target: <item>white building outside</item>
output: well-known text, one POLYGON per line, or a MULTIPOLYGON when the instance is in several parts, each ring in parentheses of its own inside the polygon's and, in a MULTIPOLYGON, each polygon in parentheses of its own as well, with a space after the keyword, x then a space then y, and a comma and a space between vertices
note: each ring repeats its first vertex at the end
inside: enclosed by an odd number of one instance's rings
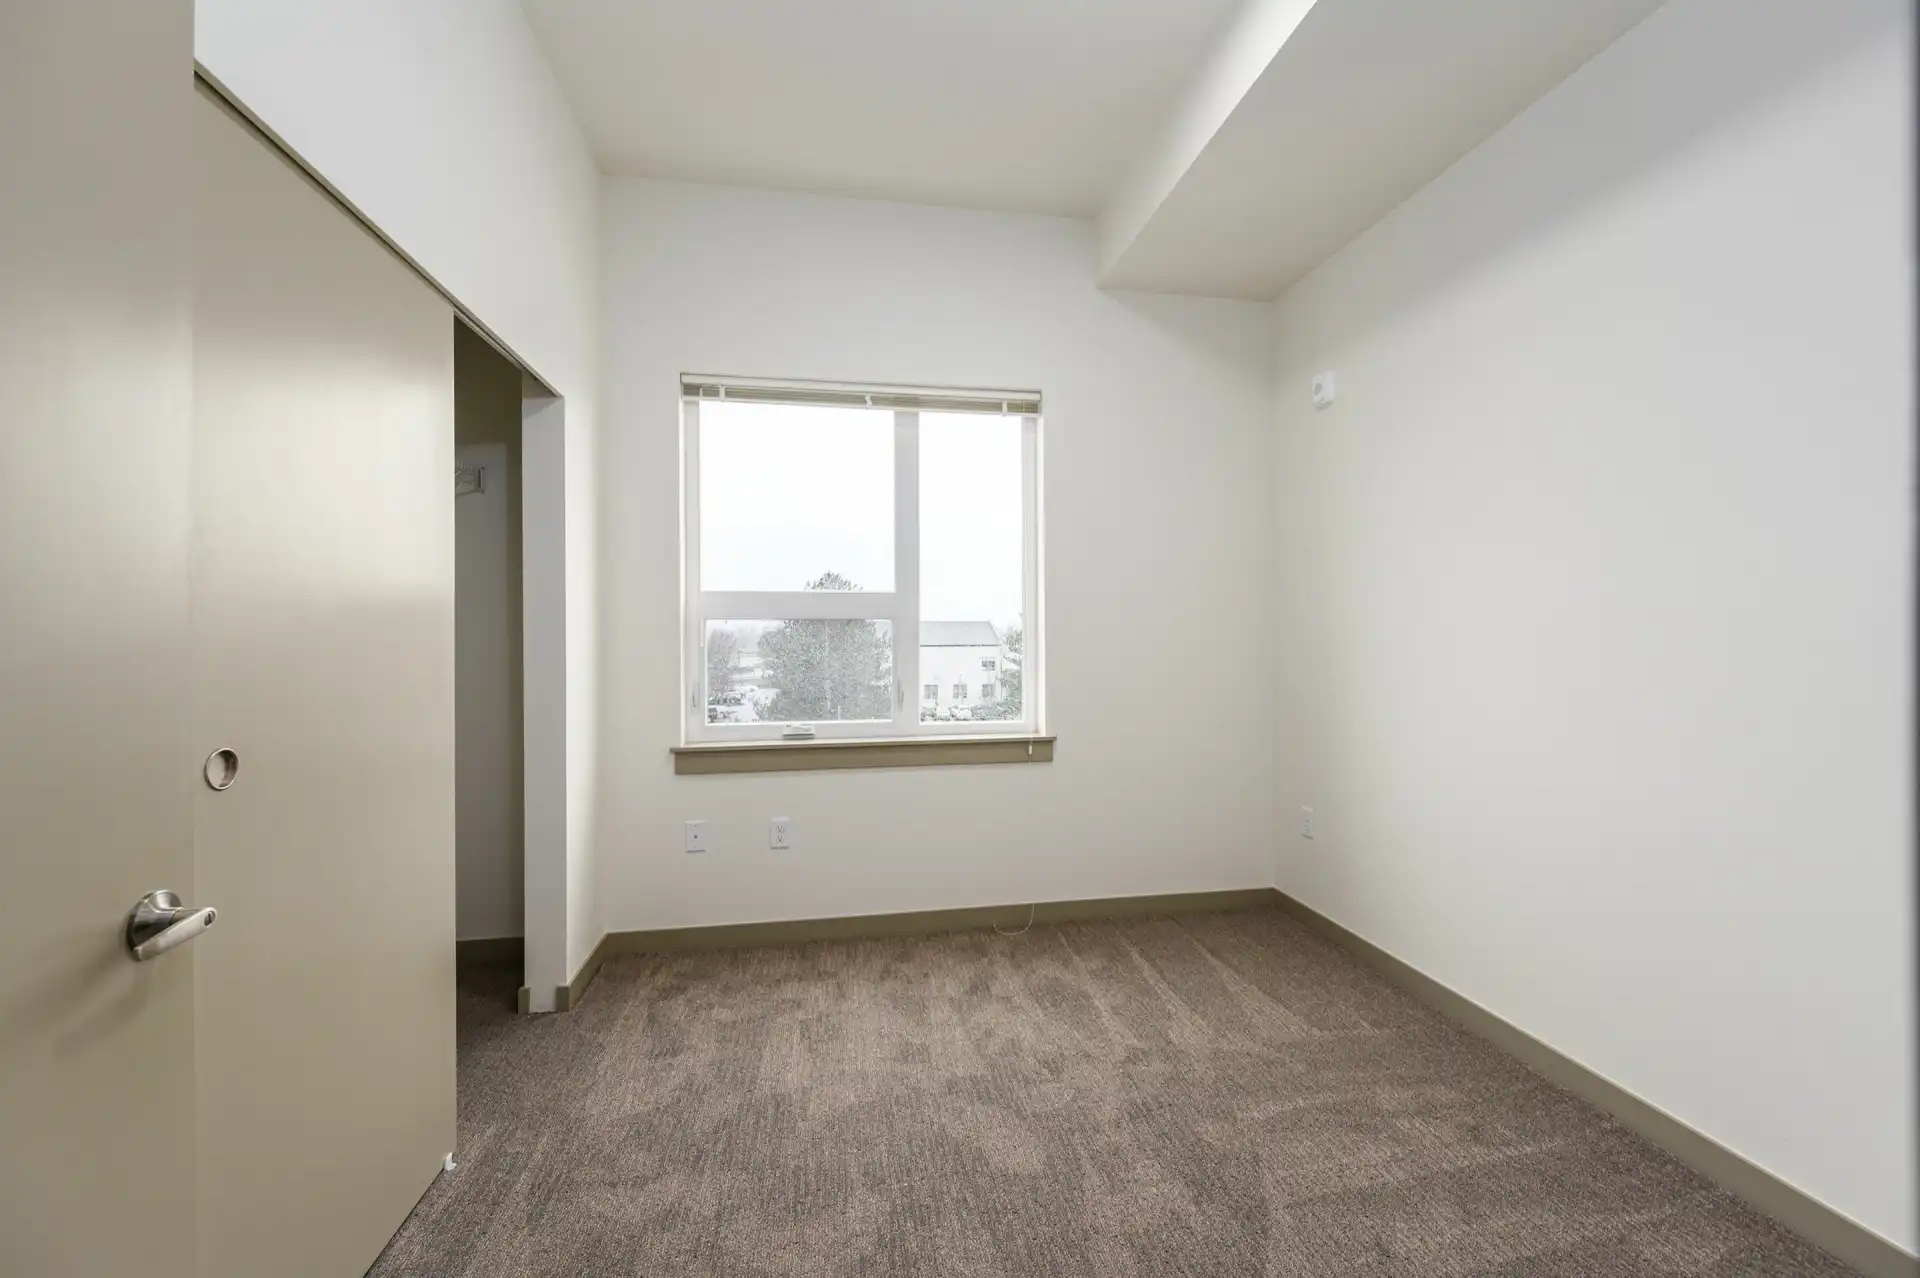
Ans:
POLYGON ((927 621, 920 624, 920 703, 922 720, 971 719, 976 709, 999 699, 1006 660, 999 633, 989 621, 927 621))

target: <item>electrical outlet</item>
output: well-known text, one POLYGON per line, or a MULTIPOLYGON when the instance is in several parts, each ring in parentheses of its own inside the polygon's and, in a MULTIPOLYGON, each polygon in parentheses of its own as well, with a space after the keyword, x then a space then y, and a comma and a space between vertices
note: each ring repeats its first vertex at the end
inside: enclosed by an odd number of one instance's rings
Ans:
POLYGON ((775 850, 791 849, 792 826, 789 819, 784 816, 771 819, 769 831, 769 848, 775 850))
POLYGON ((1312 840, 1315 836, 1315 818, 1314 809, 1303 805, 1300 809, 1300 836, 1312 840))
POLYGON ((706 841, 705 822, 700 820, 690 820, 685 823, 685 852, 690 853, 700 853, 706 851, 706 841))

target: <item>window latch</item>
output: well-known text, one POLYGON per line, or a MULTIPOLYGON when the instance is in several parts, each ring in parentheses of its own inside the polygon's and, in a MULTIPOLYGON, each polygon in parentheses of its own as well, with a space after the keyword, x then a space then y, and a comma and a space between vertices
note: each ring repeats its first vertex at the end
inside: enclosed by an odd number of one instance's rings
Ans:
POLYGON ((804 724, 788 724, 782 733, 782 738, 789 740, 803 740, 815 738, 815 731, 811 726, 804 724))

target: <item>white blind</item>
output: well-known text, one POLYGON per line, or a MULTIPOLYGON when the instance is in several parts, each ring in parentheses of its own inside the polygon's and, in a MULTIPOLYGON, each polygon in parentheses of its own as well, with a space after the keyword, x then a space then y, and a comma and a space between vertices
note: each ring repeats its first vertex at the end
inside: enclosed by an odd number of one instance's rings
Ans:
POLYGON ((787 382, 686 375, 681 380, 683 398, 919 410, 935 412, 1036 416, 1041 412, 1041 396, 1037 391, 961 390, 889 386, 861 386, 836 383, 787 382))

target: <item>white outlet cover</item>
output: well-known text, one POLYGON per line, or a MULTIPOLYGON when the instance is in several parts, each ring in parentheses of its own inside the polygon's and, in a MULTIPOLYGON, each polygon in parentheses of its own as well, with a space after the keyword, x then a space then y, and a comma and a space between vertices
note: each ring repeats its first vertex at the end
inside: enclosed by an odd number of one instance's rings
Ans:
POLYGON ((1324 409, 1333 403, 1337 394, 1335 374, 1329 370, 1314 374, 1311 381, 1311 394, 1313 406, 1317 409, 1324 409))
POLYGON ((769 848, 775 850, 785 850, 791 847, 792 829, 790 819, 783 817, 775 817, 770 821, 769 832, 769 848))
POLYGON ((1300 829, 1301 837, 1311 839, 1315 838, 1315 818, 1313 809, 1303 805, 1300 810, 1300 829))
POLYGON ((690 853, 699 853, 706 851, 706 842, 705 821, 691 820, 685 823, 685 852, 690 853))

